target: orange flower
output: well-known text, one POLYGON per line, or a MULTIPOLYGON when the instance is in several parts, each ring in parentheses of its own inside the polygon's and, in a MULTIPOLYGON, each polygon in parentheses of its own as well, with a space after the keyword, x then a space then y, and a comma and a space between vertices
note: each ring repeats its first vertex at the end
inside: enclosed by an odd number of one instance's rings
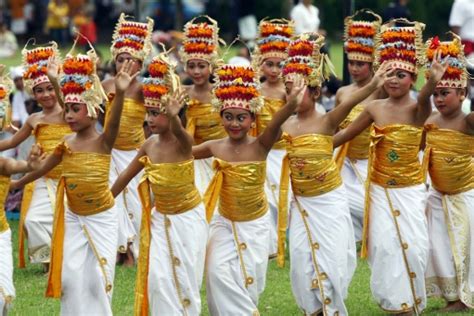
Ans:
POLYGON ((6 96, 6 92, 4 88, 2 87, 0 87, 0 100, 3 100, 6 96))
POLYGON ((65 74, 79 74, 88 75, 92 74, 94 65, 93 64, 91 60, 87 59, 80 59, 76 57, 71 57, 73 58, 67 58, 64 62, 63 66, 63 70, 65 74))
POLYGON ((164 63, 160 61, 156 61, 150 64, 148 69, 151 76, 156 77, 163 77, 167 70, 167 65, 164 63))
POLYGON ((260 45, 260 50, 262 53, 270 51, 281 51, 285 52, 289 45, 289 43, 278 41, 272 41, 274 42, 270 42, 260 45))
POLYGON ((272 34, 284 36, 290 38, 293 34, 293 29, 288 25, 282 24, 266 23, 262 23, 261 27, 260 28, 260 33, 261 37, 267 37, 272 34))
POLYGON ((364 37, 368 38, 374 36, 376 32, 375 28, 371 26, 363 25, 352 24, 348 31, 348 35, 352 37, 364 37))
POLYGON ((401 41, 409 43, 413 43, 415 40, 415 32, 411 30, 407 30, 393 31, 389 30, 382 33, 382 39, 384 43, 390 42, 401 41))
POLYGON ((375 48, 367 46, 355 42, 349 41, 347 42, 346 51, 349 52, 361 52, 367 54, 372 54, 375 48))
POLYGON ((189 27, 187 31, 187 37, 199 37, 212 38, 214 31, 214 29, 205 23, 200 23, 189 27))
POLYGON ((144 85, 143 86, 143 93, 144 97, 150 98, 159 98, 164 95, 168 93, 169 90, 168 87, 162 85, 146 84, 144 85))
POLYGON ((46 60, 50 58, 50 57, 54 55, 54 53, 53 49, 49 48, 40 48, 27 52, 26 59, 27 63, 31 64, 37 62, 41 60, 46 60))
POLYGON ((255 73, 252 69, 243 67, 229 67, 224 66, 217 71, 217 75, 222 79, 220 80, 233 80, 238 78, 242 78, 242 80, 248 82, 252 82, 255 75, 255 73))

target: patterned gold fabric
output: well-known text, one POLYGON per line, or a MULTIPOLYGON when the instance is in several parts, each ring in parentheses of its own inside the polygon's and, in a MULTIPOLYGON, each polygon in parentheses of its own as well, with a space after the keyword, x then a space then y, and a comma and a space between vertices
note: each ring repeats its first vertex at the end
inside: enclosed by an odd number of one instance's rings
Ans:
POLYGON ((432 183, 435 189, 444 194, 455 194, 467 191, 474 188, 474 166, 473 162, 474 152, 474 136, 468 135, 457 131, 445 129, 440 129, 431 124, 424 127, 427 132, 426 141, 425 158, 429 164, 428 167, 432 183))
POLYGON ((209 140, 225 138, 227 135, 222 125, 219 113, 214 110, 211 104, 205 104, 198 101, 199 100, 192 99, 187 104, 187 110, 186 114, 187 124, 186 129, 191 136, 193 136, 195 144, 199 144, 209 140))
MULTIPOLYGON (((280 99, 275 99, 264 97, 264 104, 260 111, 256 114, 256 128, 251 131, 251 136, 257 136, 263 133, 266 128, 273 117, 273 115, 277 112, 285 105, 285 101, 280 99)), ((274 144, 273 149, 283 149, 285 145, 284 146, 284 141, 280 140, 274 144)))
POLYGON ((9 191, 10 181, 10 177, 8 176, 0 175, 0 233, 6 231, 9 227, 6 217, 5 210, 5 204, 7 196, 9 191))
POLYGON ((211 218, 218 199, 219 201, 219 211, 222 216, 232 221, 250 221, 261 217, 267 212, 268 208, 267 200, 264 190, 264 185, 266 177, 266 161, 246 162, 232 163, 216 158, 213 163, 213 167, 216 172, 204 196, 208 222, 211 218))
MULTIPOLYGON (((347 146, 347 152, 346 156, 352 159, 367 159, 369 155, 370 133, 370 127, 368 127, 353 139, 349 142, 342 146, 347 146)), ((359 105, 355 106, 346 118, 340 125, 340 128, 343 129, 347 127, 351 123, 363 112, 364 108, 360 103, 359 105)), ((338 156, 337 160, 339 165, 339 159, 344 159, 344 157, 340 158, 338 156)))
MULTIPOLYGON (((124 101, 119 130, 117 138, 113 147, 120 150, 133 150, 139 148, 145 141, 143 126, 146 114, 146 110, 142 103, 130 98, 125 98, 124 101)), ((111 95, 107 104, 105 121, 107 122, 110 116, 109 113, 114 110, 112 107, 113 95, 111 95)))

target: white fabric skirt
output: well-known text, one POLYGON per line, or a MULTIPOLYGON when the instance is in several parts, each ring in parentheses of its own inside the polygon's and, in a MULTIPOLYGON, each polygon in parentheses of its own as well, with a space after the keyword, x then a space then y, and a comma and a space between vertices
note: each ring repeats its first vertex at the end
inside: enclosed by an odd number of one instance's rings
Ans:
POLYGON ((345 189, 342 185, 332 191, 318 196, 310 197, 297 196, 293 198, 289 225, 290 271, 292 291, 298 305, 307 315, 325 311, 325 315, 333 315, 337 312, 341 315, 348 315, 344 302, 348 292, 348 288, 356 268, 357 262, 353 228, 345 189))
POLYGON ((11 230, 7 229, 6 231, 0 233, 0 316, 8 315, 7 314, 13 299, 15 296, 15 289, 13 283, 13 260, 12 255, 11 234, 11 230))
POLYGON ((206 259, 206 277, 208 306, 211 315, 253 315, 258 312, 258 298, 265 288, 266 274, 268 262, 269 230, 268 212, 263 216, 255 220, 243 222, 232 222, 219 214, 215 215, 211 223, 206 259))
POLYGON ((204 196, 208 186, 213 177, 215 172, 212 168, 213 158, 207 158, 205 159, 195 159, 194 161, 195 179, 195 183, 196 187, 201 195, 204 196))

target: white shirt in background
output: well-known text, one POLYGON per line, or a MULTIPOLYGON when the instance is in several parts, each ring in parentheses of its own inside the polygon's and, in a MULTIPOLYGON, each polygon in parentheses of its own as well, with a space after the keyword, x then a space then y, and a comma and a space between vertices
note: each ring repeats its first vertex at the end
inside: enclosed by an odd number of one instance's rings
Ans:
POLYGON ((21 125, 24 125, 29 115, 27 111, 26 110, 25 102, 29 99, 29 95, 24 91, 16 91, 13 96, 12 103, 12 121, 17 121, 21 122, 21 125))
POLYGON ((307 32, 317 32, 319 28, 320 22, 319 15, 319 11, 313 4, 307 7, 301 2, 295 6, 292 10, 290 14, 291 18, 295 24, 295 34, 299 34, 307 32))
POLYGON ((455 0, 451 9, 449 21, 449 25, 452 27, 460 27, 459 35, 462 39, 467 40, 474 42, 474 0, 455 0))

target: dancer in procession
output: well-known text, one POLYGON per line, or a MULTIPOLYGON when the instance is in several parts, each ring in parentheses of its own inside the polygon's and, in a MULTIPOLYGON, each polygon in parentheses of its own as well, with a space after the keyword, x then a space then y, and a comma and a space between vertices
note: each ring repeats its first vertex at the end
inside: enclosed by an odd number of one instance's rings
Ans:
MULTIPOLYGON (((59 59, 59 53, 56 42, 52 42, 50 45, 38 47, 29 50, 25 47, 22 52, 23 60, 25 86, 42 108, 41 112, 31 114, 22 128, 9 139, 0 142, 0 151, 9 148, 14 148, 33 134, 35 138, 36 143, 40 145, 45 152, 52 153, 57 144, 62 140, 65 135, 72 133, 64 118, 64 114, 53 85, 48 77, 48 71, 58 71, 59 59)), ((12 181, 12 189, 25 186, 22 199, 19 229, 19 268, 25 268, 24 247, 24 237, 28 238, 28 255, 31 263, 43 263, 45 272, 48 271, 55 204, 55 195, 58 181, 62 172, 62 165, 60 164, 54 169, 32 183, 31 176, 25 177, 17 181, 12 181)))
POLYGON ((148 68, 150 77, 144 79, 143 91, 147 113, 147 123, 154 135, 143 144, 137 155, 127 168, 117 179, 111 190, 115 197, 143 168, 145 172, 139 186, 139 191, 143 209, 140 237, 140 250, 135 295, 135 315, 199 315, 201 311, 200 291, 204 269, 205 253, 207 241, 208 227, 205 210, 199 193, 194 183, 194 164, 192 154, 193 139, 185 130, 178 115, 184 103, 184 95, 173 65, 166 54, 162 53, 153 59, 148 68))
POLYGON ((447 306, 441 311, 446 312, 463 311, 474 308, 474 261, 470 258, 474 250, 474 216, 472 212, 474 205, 474 166, 472 158, 474 154, 474 113, 465 114, 462 110, 462 104, 467 95, 467 82, 468 76, 461 38, 452 33, 453 39, 442 43, 437 36, 427 41, 426 48, 427 61, 432 64, 438 57, 447 60, 447 68, 442 77, 437 83, 433 95, 433 100, 438 111, 433 113, 425 123, 426 139, 425 160, 428 165, 431 182, 427 206, 427 213, 430 244, 430 255, 426 277, 427 296, 443 297, 447 302, 447 306))
MULTIPOLYGON (((137 153, 138 149, 145 141, 143 126, 146 112, 143 106, 143 98, 141 81, 135 79, 126 91, 118 135, 111 154, 112 158, 110 173, 110 186, 114 183, 119 174, 126 169, 137 153)), ((126 61, 133 60, 133 71, 140 71, 146 58, 150 53, 152 48, 151 39, 154 23, 152 19, 147 18, 147 23, 141 23, 127 20, 125 14, 122 12, 115 28, 111 48, 111 54, 118 74, 126 61)), ((138 254, 139 241, 137 236, 140 230, 141 216, 141 208, 137 188, 140 178, 140 174, 133 178, 122 193, 115 198, 119 212, 119 235, 118 244, 119 262, 131 267, 138 254)), ((102 84, 108 98, 105 120, 106 126, 111 114, 115 110, 112 106, 115 93, 115 87, 114 78, 103 80, 102 84)))

